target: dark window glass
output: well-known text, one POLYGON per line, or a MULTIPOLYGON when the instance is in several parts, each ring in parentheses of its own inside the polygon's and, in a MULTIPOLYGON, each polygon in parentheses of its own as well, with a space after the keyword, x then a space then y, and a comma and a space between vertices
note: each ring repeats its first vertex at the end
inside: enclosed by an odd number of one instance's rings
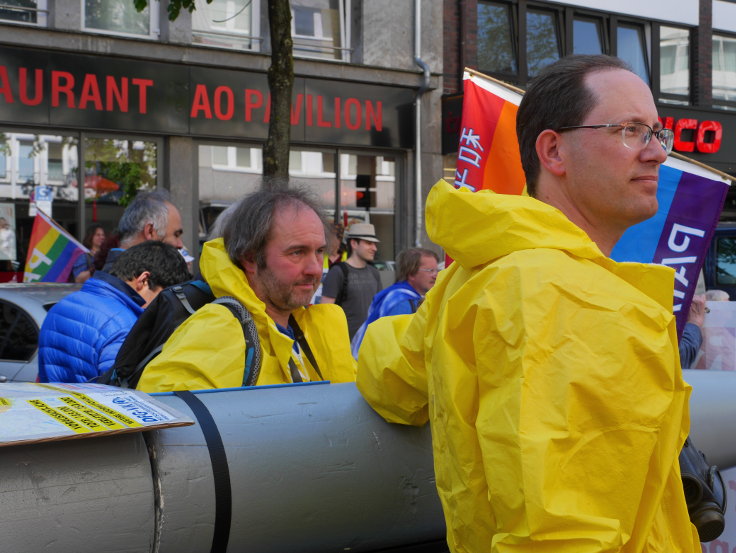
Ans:
POLYGON ((542 69, 557 60, 561 57, 560 44, 555 16, 553 12, 533 10, 527 10, 527 50, 528 76, 532 77, 539 73, 542 69))
POLYGON ((477 65, 479 69, 489 72, 515 73, 519 70, 513 47, 510 7, 501 4, 479 2, 477 8, 477 65))
POLYGON ((689 83, 690 79, 689 68, 689 31, 685 29, 664 26, 660 26, 660 92, 666 94, 689 95, 689 83))
POLYGON ((736 239, 729 237, 718 238, 717 245, 717 258, 716 281, 717 284, 733 285, 736 284, 736 239))
POLYGON ((736 100, 736 38, 727 36, 713 35, 712 63, 713 99, 718 100, 732 101, 736 100))
POLYGON ((0 3, 0 20, 28 23, 37 23, 37 12, 34 10, 38 7, 36 0, 2 0, 0 3))
POLYGON ((643 30, 641 27, 630 25, 619 25, 617 31, 617 56, 629 64, 635 73, 641 77, 648 85, 650 82, 643 30))
POLYGON ((595 55, 603 53, 601 26, 599 21, 580 19, 575 19, 573 23, 573 54, 584 54, 595 55))

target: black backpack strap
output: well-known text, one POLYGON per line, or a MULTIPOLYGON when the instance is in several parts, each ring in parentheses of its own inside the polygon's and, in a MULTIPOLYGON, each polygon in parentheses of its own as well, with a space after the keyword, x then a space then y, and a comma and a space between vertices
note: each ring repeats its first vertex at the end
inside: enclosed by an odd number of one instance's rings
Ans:
POLYGON ((346 262, 342 261, 334 265, 336 265, 340 269, 343 275, 342 285, 341 286, 334 303, 341 306, 347 297, 348 282, 349 276, 349 270, 346 262))
POLYGON ((289 325, 294 332, 295 336, 297 342, 304 352, 307 358, 321 379, 325 380, 320 370, 316 360, 302 330, 296 321, 293 315, 290 315, 289 320, 289 325))
POLYGON ((243 386, 253 386, 257 382, 262 362, 262 354, 256 326, 252 316, 239 300, 231 296, 222 296, 215 299, 213 303, 218 303, 228 308, 241 324, 245 341, 245 363, 243 377, 243 386))
POLYGON ((171 287, 171 289, 187 311, 192 315, 195 311, 195 310, 190 303, 186 295, 182 286, 180 285, 175 285, 171 287))

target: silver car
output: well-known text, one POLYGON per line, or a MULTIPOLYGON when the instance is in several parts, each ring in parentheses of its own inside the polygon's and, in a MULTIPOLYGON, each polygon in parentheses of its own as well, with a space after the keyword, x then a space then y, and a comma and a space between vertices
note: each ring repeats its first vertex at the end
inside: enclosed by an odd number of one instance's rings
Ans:
POLYGON ((65 296, 81 288, 81 284, 49 283, 1 283, 0 288, 0 382, 9 381, 35 381, 38 373, 38 345, 39 331, 49 309, 65 296))

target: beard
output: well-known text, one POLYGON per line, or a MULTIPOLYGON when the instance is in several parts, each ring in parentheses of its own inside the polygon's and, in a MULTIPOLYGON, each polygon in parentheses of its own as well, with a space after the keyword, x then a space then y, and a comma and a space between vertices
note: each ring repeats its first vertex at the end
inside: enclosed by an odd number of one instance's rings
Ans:
POLYGON ((304 277, 297 282, 289 283, 280 280, 269 268, 265 268, 260 271, 261 285, 264 295, 264 301, 280 311, 285 312, 290 312, 298 308, 308 306, 319 285, 320 281, 319 277, 304 277), (295 286, 301 286, 307 284, 311 286, 308 290, 296 289, 295 286))

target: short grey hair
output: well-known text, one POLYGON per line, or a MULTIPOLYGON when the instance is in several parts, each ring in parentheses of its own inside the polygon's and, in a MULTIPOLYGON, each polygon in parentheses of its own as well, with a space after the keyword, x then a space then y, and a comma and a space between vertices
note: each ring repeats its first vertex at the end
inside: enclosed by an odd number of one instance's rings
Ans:
POLYGON ((151 223, 157 236, 161 240, 165 239, 168 221, 170 198, 167 192, 162 189, 148 192, 139 192, 123 213, 118 225, 121 243, 125 242, 144 230, 147 224, 151 223))
POLYGON ((326 228, 326 221, 321 208, 311 193, 305 188, 291 188, 287 189, 262 189, 252 193, 239 200, 236 205, 226 218, 223 229, 223 237, 226 250, 232 262, 240 267, 242 259, 251 259, 255 261, 259 268, 264 268, 266 264, 265 250, 270 236, 276 212, 289 207, 293 207, 297 209, 310 209, 316 213, 326 228))

